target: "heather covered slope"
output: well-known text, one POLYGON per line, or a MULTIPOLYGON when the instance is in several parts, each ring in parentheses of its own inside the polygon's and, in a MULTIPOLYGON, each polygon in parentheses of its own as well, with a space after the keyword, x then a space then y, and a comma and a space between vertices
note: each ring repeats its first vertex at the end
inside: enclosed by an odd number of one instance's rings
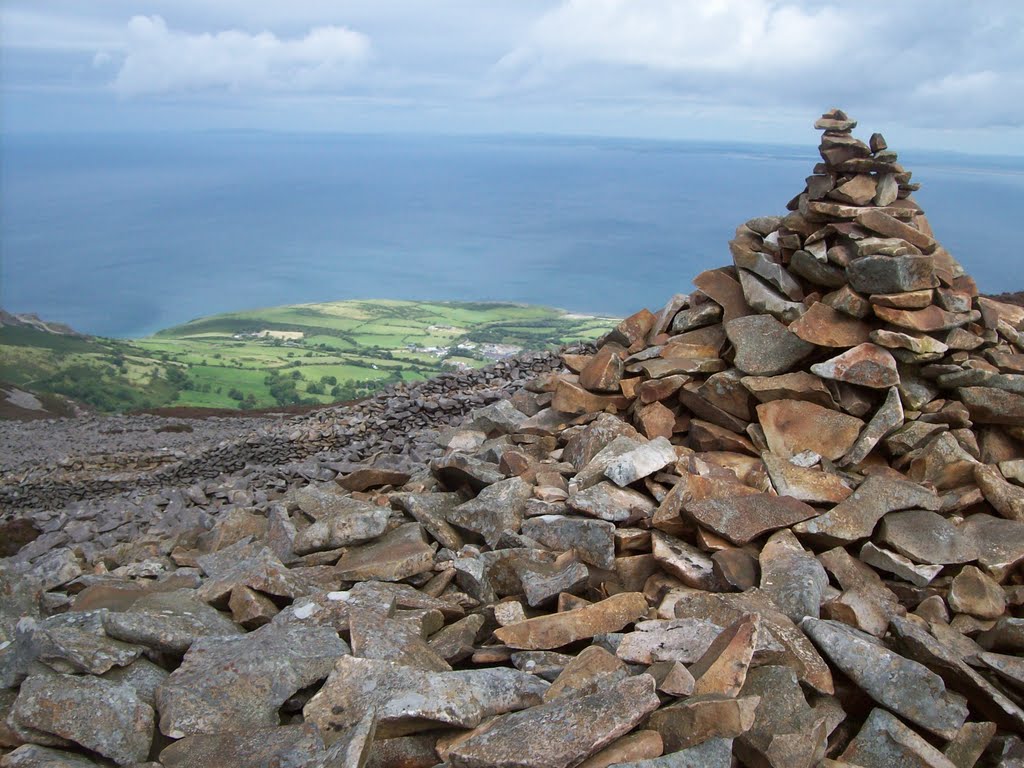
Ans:
POLYGON ((36 318, 0 314, 0 372, 0 418, 65 415, 70 409, 59 407, 64 397, 97 412, 130 412, 165 407, 255 410, 296 405, 322 405, 361 398, 400 382, 421 381, 447 371, 474 369, 524 350, 538 350, 597 338, 617 321, 611 318, 579 315, 545 307, 499 303, 356 300, 275 307, 200 318, 141 339, 109 339, 86 336, 36 318), (16 389, 36 396, 37 402, 9 394, 16 389))
POLYGON ((338 440, 300 461, 258 460, 186 486, 21 512, 45 531, 4 563, 0 610, 0 711, 8 764, 131 765, 152 760, 163 766, 294 765, 483 768, 836 766, 942 768, 1017 764, 1024 753, 1024 618, 1024 369, 1024 309, 979 296, 964 267, 936 241, 913 196, 915 183, 879 134, 859 142, 848 117, 836 109, 820 118, 822 160, 784 214, 741 224, 730 246, 733 264, 696 276, 696 290, 674 296, 658 314, 643 309, 617 325, 593 350, 567 350, 561 371, 542 373, 550 357, 475 380, 480 406, 460 421, 457 389, 428 398, 414 386, 379 399, 380 411, 353 415, 340 433, 328 412, 248 442, 322 434, 338 440), (451 415, 410 437, 407 426, 440 410, 451 415))

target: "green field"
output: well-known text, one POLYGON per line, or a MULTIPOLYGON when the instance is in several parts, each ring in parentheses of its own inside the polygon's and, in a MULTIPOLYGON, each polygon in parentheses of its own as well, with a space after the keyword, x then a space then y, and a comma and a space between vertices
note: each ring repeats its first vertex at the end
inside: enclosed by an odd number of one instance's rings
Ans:
POLYGON ((167 406, 226 408, 264 408, 278 405, 328 403, 361 397, 397 381, 415 381, 462 367, 478 367, 521 350, 546 348, 575 341, 596 339, 614 325, 615 318, 582 316, 544 307, 497 303, 417 302, 384 300, 294 305, 204 317, 142 339, 74 338, 16 326, 0 326, 0 380, 39 394, 62 394, 103 411, 128 411, 167 406))

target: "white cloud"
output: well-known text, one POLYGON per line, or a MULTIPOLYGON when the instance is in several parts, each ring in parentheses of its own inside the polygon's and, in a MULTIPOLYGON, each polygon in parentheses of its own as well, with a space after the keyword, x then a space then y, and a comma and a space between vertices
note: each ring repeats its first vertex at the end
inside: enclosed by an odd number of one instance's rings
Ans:
POLYGON ((213 33, 191 34, 170 29, 161 16, 135 16, 129 23, 124 59, 113 83, 114 90, 124 96, 217 89, 241 90, 332 89, 347 83, 357 66, 370 59, 371 41, 363 34, 341 26, 315 27, 302 38, 281 38, 270 32, 250 33, 235 29, 213 33))
POLYGON ((793 71, 821 60, 828 50, 829 41, 842 30, 842 16, 834 9, 805 10, 793 5, 780 5, 762 0, 648 0, 640 3, 629 0, 569 0, 540 18, 526 43, 504 59, 501 66, 512 69, 538 62, 553 67, 589 63, 635 66, 665 72, 729 72, 756 75, 761 72, 793 71))
POLYGON ((528 35, 499 61, 491 72, 487 93, 496 97, 518 94, 538 101, 553 93, 567 94, 579 104, 617 101, 622 105, 653 106, 672 102, 726 110, 768 108, 775 113, 846 105, 862 116, 874 112, 912 121, 946 119, 962 124, 1024 124, 1024 101, 1015 96, 1024 77, 1024 62, 1019 53, 1024 42, 1024 5, 1007 2, 980 5, 944 0, 909 0, 899 3, 877 0, 827 4, 805 0, 563 0, 538 18, 528 35))

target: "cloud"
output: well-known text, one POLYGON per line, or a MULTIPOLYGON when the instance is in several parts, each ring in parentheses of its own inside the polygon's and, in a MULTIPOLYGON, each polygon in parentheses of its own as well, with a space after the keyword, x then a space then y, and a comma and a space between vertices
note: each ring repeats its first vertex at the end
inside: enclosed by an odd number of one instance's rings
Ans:
POLYGON ((191 34, 170 29, 160 16, 136 16, 129 21, 124 57, 113 83, 114 91, 123 96, 225 89, 236 92, 247 90, 257 91, 331 89, 342 86, 371 55, 371 42, 365 35, 342 26, 325 26, 313 28, 302 38, 281 38, 269 31, 253 34, 235 29, 213 33, 191 34))
POLYGON ((797 0, 564 0, 540 16, 526 37, 491 69, 488 92, 494 96, 515 95, 536 100, 558 91, 579 101, 658 106, 670 102, 731 110, 768 107, 777 112, 846 105, 860 113, 902 114, 908 120, 947 118, 961 125, 1024 124, 1024 100, 1014 97, 1024 76, 1024 63, 1019 54, 1024 41, 1024 6, 1013 3, 988 3, 981 6, 948 0, 909 0, 899 3, 877 0, 830 4, 797 0))

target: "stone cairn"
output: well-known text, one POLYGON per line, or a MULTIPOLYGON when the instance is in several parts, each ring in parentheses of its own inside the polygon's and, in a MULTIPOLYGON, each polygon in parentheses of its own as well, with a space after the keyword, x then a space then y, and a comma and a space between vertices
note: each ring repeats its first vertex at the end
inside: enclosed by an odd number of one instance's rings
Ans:
POLYGON ((0 742, 5 766, 90 765, 525 768, 665 768, 956 767, 1022 764, 1024 727, 1024 585, 1024 310, 978 297, 974 282, 938 243, 911 195, 916 186, 877 133, 867 145, 850 135, 855 123, 835 109, 820 118, 822 160, 786 216, 753 219, 730 242, 734 265, 698 275, 694 293, 674 297, 658 315, 644 310, 623 321, 591 355, 564 355, 568 372, 547 375, 440 434, 445 452, 425 465, 398 470, 379 460, 322 482, 301 479, 214 498, 199 492, 143 535, 85 563, 73 546, 41 553, 32 543, 3 564, 0 621, 0 742))

